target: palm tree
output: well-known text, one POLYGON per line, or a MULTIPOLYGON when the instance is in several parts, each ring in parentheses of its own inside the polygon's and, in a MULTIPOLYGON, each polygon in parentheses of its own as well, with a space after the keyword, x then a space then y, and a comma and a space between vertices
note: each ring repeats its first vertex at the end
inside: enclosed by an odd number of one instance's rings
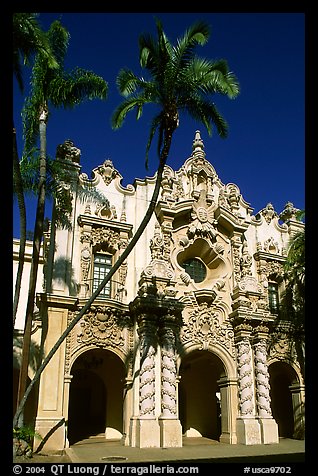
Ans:
MULTIPOLYGON (((46 59, 50 68, 56 68, 58 65, 52 53, 50 44, 47 37, 41 28, 38 22, 36 13, 13 13, 13 73, 21 92, 24 90, 24 86, 21 61, 26 65, 30 65, 32 59, 37 52, 41 52, 46 59)), ((19 158, 17 146, 16 131, 13 122, 13 181, 19 209, 20 223, 19 257, 13 305, 13 328, 15 324, 17 310, 20 294, 21 285, 24 262, 24 258, 26 239, 26 212, 19 158)))
POLYGON ((25 322, 23 350, 19 384, 18 403, 23 396, 25 391, 27 378, 32 321, 34 306, 36 284, 44 220, 45 206, 47 164, 46 163, 46 131, 49 114, 49 105, 56 107, 72 108, 81 103, 84 99, 107 98, 107 84, 105 80, 92 72, 77 68, 69 73, 65 72, 63 66, 69 40, 69 34, 59 21, 54 21, 47 34, 48 40, 59 67, 55 69, 51 69, 48 64, 47 57, 41 51, 37 53, 32 71, 31 88, 30 96, 26 100, 23 113, 25 145, 24 150, 24 157, 28 157, 35 145, 38 138, 40 143, 39 177, 38 184, 38 196, 34 232, 33 247, 25 322))
POLYGON ((26 391, 15 416, 13 421, 16 421, 32 388, 55 353, 68 334, 87 311, 101 291, 128 256, 141 236, 149 221, 155 208, 159 194, 163 171, 169 154, 173 134, 179 125, 179 112, 187 111, 191 117, 203 123, 210 135, 214 124, 220 136, 225 138, 227 134, 227 125, 209 97, 217 93, 235 98, 239 92, 239 86, 235 77, 229 70, 225 60, 214 62, 198 58, 195 54, 195 46, 207 44, 210 33, 209 26, 202 22, 195 24, 189 28, 173 47, 163 30, 160 21, 156 21, 157 33, 157 40, 148 35, 141 35, 139 40, 140 58, 140 65, 149 72, 151 79, 147 80, 138 77, 132 72, 128 70, 119 71, 117 82, 120 91, 126 98, 113 114, 112 123, 114 130, 122 125, 128 112, 134 109, 137 111, 137 120, 141 117, 143 106, 148 103, 153 103, 159 107, 159 112, 153 119, 150 130, 149 138, 146 148, 146 165, 148 158, 148 154, 154 135, 158 132, 158 150, 159 164, 156 176, 156 183, 150 203, 145 215, 135 234, 122 254, 87 302, 66 329, 43 361, 26 391))
MULTIPOLYGON (((288 338, 289 352, 295 351, 300 368, 303 380, 305 383, 305 230, 300 230, 291 236, 288 247, 287 257, 283 267, 284 272, 285 288, 280 299, 278 316, 274 324, 271 342, 271 347, 275 345, 280 339, 282 334, 288 338)), ((296 218, 301 221, 304 217, 305 211, 299 211, 296 218)))
MULTIPOLYGON (((287 255, 287 259, 284 265, 285 278, 286 282, 286 287, 281 299, 279 317, 277 324, 278 330, 281 323, 288 323, 288 335, 291 345, 294 346, 304 382, 305 382, 305 232, 302 230, 293 235, 290 240, 287 255)), ((304 215, 302 211, 301 213, 300 218, 304 215)))

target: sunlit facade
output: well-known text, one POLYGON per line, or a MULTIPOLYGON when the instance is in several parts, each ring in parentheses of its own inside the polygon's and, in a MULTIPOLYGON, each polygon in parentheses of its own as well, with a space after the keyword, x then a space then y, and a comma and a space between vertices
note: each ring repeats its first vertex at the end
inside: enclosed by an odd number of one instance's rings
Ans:
MULTIPOLYGON (((63 449, 82 439, 95 435, 108 439, 120 439, 123 445, 138 447, 181 447, 185 438, 203 437, 231 444, 258 444, 279 443, 279 437, 293 437, 303 422, 304 385, 294 349, 287 342, 283 333, 272 340, 273 325, 279 313, 279 298, 284 290, 283 267, 286 257, 289 239, 305 225, 296 218, 297 209, 289 201, 279 215, 270 203, 255 214, 234 183, 223 184, 205 154, 203 141, 197 130, 192 147, 192 152, 178 171, 166 165, 159 200, 149 224, 130 255, 69 334, 43 372, 38 390, 32 394, 28 403, 28 415, 33 415, 36 429, 45 439, 46 449, 63 449)), ((123 186, 121 174, 109 159, 95 168, 91 179, 80 171, 80 151, 69 141, 59 148, 58 161, 73 172, 73 182, 96 188, 108 199, 104 203, 81 201, 71 187, 73 198, 72 230, 56 229, 53 222, 44 239, 41 289, 37 293, 38 312, 34 320, 33 341, 47 353, 87 301, 126 247, 144 216, 153 192, 156 177, 135 180, 133 185, 123 186)), ((20 309, 16 326, 21 328, 23 309, 20 309)))

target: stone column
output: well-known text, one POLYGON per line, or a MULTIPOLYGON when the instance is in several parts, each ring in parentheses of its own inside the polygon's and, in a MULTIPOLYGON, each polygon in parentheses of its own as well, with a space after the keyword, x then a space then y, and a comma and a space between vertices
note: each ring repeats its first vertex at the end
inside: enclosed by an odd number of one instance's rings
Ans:
POLYGON ((261 444, 261 435, 259 423, 255 417, 254 389, 253 374, 253 364, 252 351, 250 341, 250 331, 240 331, 236 333, 237 359, 239 395, 239 413, 240 415, 237 420, 237 442, 244 444, 261 444))
POLYGON ((124 446, 130 446, 130 417, 133 413, 133 400, 132 395, 133 379, 130 377, 126 377, 124 386, 123 405, 123 433, 122 442, 124 446))
POLYGON ((237 443, 236 427, 237 407, 237 379, 229 379, 226 377, 221 377, 217 382, 220 388, 221 400, 221 430, 220 443, 235 444, 237 443))
POLYGON ((162 326, 160 330, 161 358, 161 415, 159 420, 161 439, 161 447, 182 447, 182 429, 181 424, 178 418, 177 397, 177 376, 176 353, 176 330, 174 324, 168 323, 162 326))
POLYGON ((305 419, 305 386, 297 384, 289 386, 292 396, 292 400, 294 420, 294 432, 293 437, 299 439, 304 439, 305 419))
POLYGON ((68 427, 69 417, 69 399, 71 382, 74 375, 68 374, 64 376, 64 401, 63 405, 64 409, 64 416, 65 420, 67 423, 65 434, 65 448, 69 447, 68 431, 69 425, 68 427))
POLYGON ((155 372, 156 336, 157 326, 148 316, 143 316, 139 323, 138 333, 140 340, 140 363, 139 386, 139 413, 137 433, 137 446, 142 448, 145 447, 160 447, 160 432, 158 423, 155 412, 155 396, 156 392, 155 385, 156 376, 155 372))
POLYGON ((261 431, 262 443, 266 444, 279 443, 278 428, 276 421, 273 419, 270 404, 270 392, 269 377, 267 361, 267 333, 258 332, 254 344, 254 359, 256 388, 256 402, 261 431))

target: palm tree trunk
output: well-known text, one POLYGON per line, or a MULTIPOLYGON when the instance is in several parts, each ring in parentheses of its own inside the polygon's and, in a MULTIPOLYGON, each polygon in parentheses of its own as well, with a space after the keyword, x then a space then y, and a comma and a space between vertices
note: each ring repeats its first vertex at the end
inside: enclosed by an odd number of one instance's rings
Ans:
POLYGON ((145 215, 135 234, 124 251, 114 265, 87 302, 82 308, 77 315, 65 330, 49 352, 36 372, 33 378, 25 392, 23 397, 18 407, 13 420, 13 427, 15 427, 29 395, 33 387, 38 381, 43 371, 50 361, 64 340, 78 322, 88 310, 102 290, 129 255, 144 231, 151 218, 155 208, 159 194, 163 172, 169 153, 172 140, 172 133, 167 133, 165 137, 164 144, 160 157, 155 186, 151 200, 145 215))
POLYGON ((16 278, 14 298, 13 305, 13 329, 15 325, 16 317, 20 294, 22 278, 24 263, 24 258, 26 242, 26 212, 24 196, 22 182, 21 172, 19 162, 17 146, 16 133, 15 127, 13 123, 13 172, 18 204, 19 209, 20 227, 19 252, 18 264, 18 268, 16 278))
MULTIPOLYGON (((38 198, 35 222, 32 257, 29 284, 28 298, 27 302, 25 324, 22 353, 22 359, 19 377, 18 393, 18 397, 17 401, 18 407, 25 393, 28 375, 29 360, 31 337, 32 326, 38 269, 43 231, 43 227, 45 207, 45 195, 46 173, 46 127, 47 113, 44 111, 40 116, 40 123, 39 127, 40 135, 40 164, 38 198)), ((23 423, 23 415, 22 420, 23 423)))

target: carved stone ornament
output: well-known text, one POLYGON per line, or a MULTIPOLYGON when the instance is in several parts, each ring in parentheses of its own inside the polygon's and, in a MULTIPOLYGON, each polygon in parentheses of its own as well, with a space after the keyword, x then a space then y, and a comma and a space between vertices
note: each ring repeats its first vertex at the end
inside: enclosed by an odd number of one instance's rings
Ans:
POLYGON ((140 327, 138 328, 138 332, 140 340, 140 363, 141 361, 139 377, 139 410, 140 416, 146 418, 148 417, 153 418, 155 414, 155 366, 156 344, 155 332, 156 328, 155 324, 150 321, 145 320, 140 323, 140 327))
POLYGON ((104 227, 93 228, 91 234, 92 245, 94 246, 97 244, 102 243, 106 243, 110 246, 115 249, 120 249, 121 246, 120 233, 113 230, 106 226, 104 227))
POLYGON ((192 222, 189 226, 187 234, 191 238, 197 235, 198 236, 208 237, 212 239, 216 236, 215 226, 217 222, 214 218, 214 204, 208 206, 206 202, 201 193, 199 200, 193 204, 192 210, 191 214, 192 222))
POLYGON ((114 167, 112 161, 108 159, 106 159, 102 165, 97 167, 97 173, 102 176, 103 179, 106 185, 109 185, 112 181, 113 179, 117 177, 118 173, 118 172, 114 167))
POLYGON ((265 221, 269 224, 272 220, 274 218, 278 216, 274 209, 273 205, 270 203, 268 203, 265 208, 263 208, 260 212, 260 214, 264 217, 265 221))
POLYGON ((82 273, 82 280, 85 281, 88 279, 89 270, 90 268, 91 256, 90 249, 86 246, 82 249, 81 254, 81 262, 80 262, 82 273))
POLYGON ((65 140, 64 143, 57 146, 56 154, 56 158, 62 160, 69 160, 78 164, 80 161, 81 151, 79 148, 75 147, 73 141, 69 140, 65 140))
POLYGON ((183 343, 192 342, 200 344, 200 349, 206 349, 211 345, 219 344, 226 348, 232 354, 232 341, 234 334, 231 326, 221 325, 219 321, 219 313, 211 309, 205 301, 204 303, 200 304, 197 309, 191 312, 188 319, 185 323, 181 330, 181 342, 183 343))
POLYGON ((89 312, 85 314, 82 323, 81 321, 82 332, 78 335, 77 342, 88 345, 93 344, 100 347, 123 347, 124 345, 123 329, 125 326, 127 319, 125 315, 120 311, 104 306, 92 306, 89 312))
POLYGON ((273 240, 275 239, 273 237, 269 237, 264 243, 263 247, 264 251, 271 253, 278 254, 279 252, 278 242, 273 240))
POLYGON ((295 349, 295 345, 288 334, 288 333, 282 331, 280 332, 276 332, 271 335, 271 339, 269 347, 269 358, 274 359, 281 360, 290 362, 297 361, 297 357, 295 349))
POLYGON ((262 288, 261 284, 257 281, 257 279, 252 276, 244 276, 240 281, 238 284, 238 288, 242 291, 247 291, 259 293, 261 294, 262 292, 262 288))
POLYGON ((299 209, 295 208, 292 202, 287 202, 285 206, 283 211, 280 213, 279 218, 284 222, 285 222, 289 220, 297 220, 297 212, 299 212, 299 209))
POLYGON ((242 251, 242 255, 240 260, 241 272, 241 276, 243 277, 252 275, 251 267, 252 265, 252 257, 248 252, 247 242, 245 241, 243 242, 242 251))
POLYGON ((237 354, 236 352, 238 374, 239 378, 239 404, 240 412, 241 416, 252 416, 254 411, 253 384, 252 361, 252 353, 250 344, 249 339, 245 337, 237 343, 237 354))
POLYGON ((266 339, 262 339, 254 345, 254 365, 255 369, 256 389, 256 400, 258 411, 259 416, 263 418, 271 417, 272 413, 271 414, 270 400, 271 402, 270 394, 269 375, 267 363, 267 348, 266 339))

